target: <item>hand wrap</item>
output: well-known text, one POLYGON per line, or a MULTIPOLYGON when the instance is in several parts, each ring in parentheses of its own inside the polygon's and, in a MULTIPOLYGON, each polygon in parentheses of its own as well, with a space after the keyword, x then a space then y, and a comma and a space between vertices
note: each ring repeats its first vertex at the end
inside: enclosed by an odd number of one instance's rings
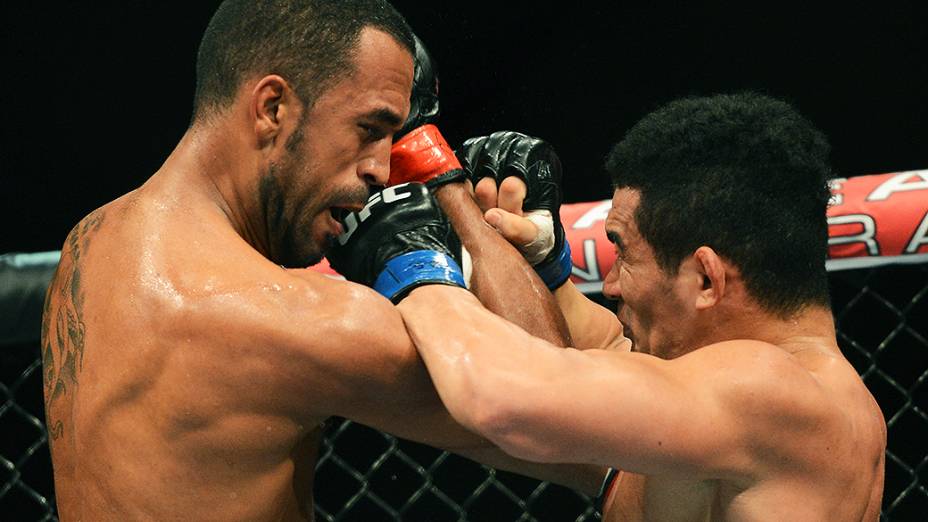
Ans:
POLYGON ((475 186, 483 178, 492 177, 498 186, 509 176, 517 176, 525 182, 527 191, 522 207, 525 217, 533 221, 539 229, 539 235, 527 245, 522 245, 520 249, 547 286, 552 290, 560 286, 569 278, 572 268, 570 248, 559 215, 561 200, 560 184, 562 176, 561 163, 553 148, 545 141, 515 132, 504 131, 466 140, 458 155, 469 178, 475 186))

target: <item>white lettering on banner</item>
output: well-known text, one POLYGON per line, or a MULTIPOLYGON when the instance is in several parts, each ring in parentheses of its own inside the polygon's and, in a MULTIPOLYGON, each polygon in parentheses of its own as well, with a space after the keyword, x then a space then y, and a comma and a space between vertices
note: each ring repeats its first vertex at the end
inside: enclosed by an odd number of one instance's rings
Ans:
POLYGON ((900 173, 891 177, 876 188, 871 193, 866 199, 866 201, 882 201, 888 199, 893 193, 917 190, 928 190, 928 170, 912 171, 900 173), (910 181, 913 177, 920 181, 910 181))
POLYGON ((827 181, 832 194, 829 202, 829 206, 841 206, 844 202, 844 195, 840 192, 843 188, 843 183, 847 181, 847 178, 834 178, 827 181))
POLYGON ((928 212, 926 212, 922 219, 920 224, 905 248, 904 253, 909 254, 915 254, 922 245, 928 244, 928 212))
POLYGON ((871 216, 864 214, 850 214, 846 215, 829 217, 827 221, 829 227, 835 225, 859 224, 863 226, 863 232, 859 234, 844 236, 830 236, 828 240, 828 246, 861 242, 865 243, 869 254, 874 256, 879 255, 879 247, 874 238, 876 233, 876 225, 874 220, 871 216))
POLYGON ((583 251, 584 263, 586 270, 575 265, 572 266, 572 274, 580 278, 585 281, 598 281, 601 279, 596 252, 596 243, 594 239, 587 239, 583 241, 583 251))
POLYGON ((611 207, 611 200, 606 200, 592 207, 575 221, 576 222, 570 227, 573 229, 589 229, 594 225, 605 220, 611 207))

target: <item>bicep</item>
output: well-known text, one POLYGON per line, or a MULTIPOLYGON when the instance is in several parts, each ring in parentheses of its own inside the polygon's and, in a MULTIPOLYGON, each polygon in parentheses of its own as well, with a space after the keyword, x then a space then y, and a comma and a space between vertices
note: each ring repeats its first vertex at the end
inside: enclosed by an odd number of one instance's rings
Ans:
POLYGON ((398 306, 432 376, 442 400, 455 418, 515 457, 536 462, 600 464, 645 474, 665 474, 691 477, 745 479, 756 474, 758 463, 765 459, 757 449, 784 444, 778 435, 804 418, 803 425, 814 427, 818 418, 814 400, 802 399, 814 389, 779 348, 758 342, 736 341, 705 347, 670 361, 634 352, 560 349, 485 310, 471 295, 457 288, 430 286, 415 290, 398 306))
POLYGON ((741 467, 740 428, 735 418, 709 386, 705 387, 669 362, 641 354, 590 350, 586 351, 540 348, 532 351, 530 363, 506 376, 506 394, 496 403, 501 405, 489 422, 489 439, 518 458, 547 462, 579 462, 605 465, 646 474, 685 474, 689 476, 718 476, 741 467))
MULTIPOLYGON (((581 444, 564 446, 570 451, 575 451, 587 461, 597 462, 597 456, 606 456, 610 463, 633 472, 702 474, 727 467, 726 458, 719 459, 722 448, 735 449, 739 431, 737 423, 724 402, 714 391, 678 365, 643 354, 594 352, 585 354, 572 353, 572 359, 563 375, 582 375, 573 392, 578 408, 565 410, 576 432, 590 441, 588 447, 581 444)), ((555 409, 550 409, 542 415, 557 415, 555 409)))
POLYGON ((587 491, 596 487, 602 476, 601 470, 591 466, 563 465, 558 466, 542 465, 513 458, 492 445, 486 439, 467 430, 454 420, 443 405, 395 307, 372 290, 344 282, 344 288, 338 288, 339 303, 334 310, 339 317, 327 319, 317 339, 327 339, 327 346, 314 346, 306 353, 312 364, 306 370, 308 376, 319 376, 322 380, 307 388, 307 397, 323 398, 313 392, 325 392, 325 406, 330 415, 342 416, 397 436, 455 452, 484 464, 587 491), (324 359, 324 375, 320 375, 320 359, 324 359))

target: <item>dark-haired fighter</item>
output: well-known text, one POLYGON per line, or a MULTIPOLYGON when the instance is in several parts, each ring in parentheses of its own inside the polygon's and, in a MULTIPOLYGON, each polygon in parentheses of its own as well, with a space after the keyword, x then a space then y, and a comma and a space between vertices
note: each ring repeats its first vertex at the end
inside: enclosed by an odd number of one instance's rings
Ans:
MULTIPOLYGON (((514 456, 534 461, 595 463, 620 469, 606 491, 605 521, 776 520, 807 521, 876 521, 880 514, 886 432, 880 409, 836 344, 825 273, 828 146, 824 136, 787 104, 757 94, 679 100, 642 119, 613 150, 607 164, 616 191, 605 228, 616 249, 616 260, 604 283, 603 294, 618 301, 618 317, 634 344, 634 351, 559 349, 488 312, 468 291, 450 286, 430 285, 413 289, 398 306, 445 405, 458 421, 490 439, 514 456)), ((557 290, 574 338, 619 339, 616 319, 601 314, 568 283, 557 290)), ((522 219, 511 184, 497 199, 493 181, 479 181, 483 205, 507 207, 488 211, 487 218, 522 246, 534 234, 515 234, 533 226, 522 219)), ((492 159, 505 155, 494 141, 507 138, 503 133, 468 145, 490 149, 492 159)), ((477 167, 474 176, 510 179, 477 167)), ((527 201, 535 189, 528 179, 527 201)))
MULTIPOLYGON (((314 465, 322 423, 332 415, 347 417, 393 433, 509 468, 542 475, 591 491, 597 478, 519 464, 454 423, 441 405, 396 309, 383 297, 362 286, 299 269, 319 261, 341 229, 333 214, 363 206, 371 188, 387 183, 393 138, 408 116, 413 70, 414 39, 404 20, 385 2, 374 0, 305 1, 235 0, 222 4, 207 29, 199 51, 195 117, 189 129, 163 166, 141 187, 93 212, 76 226, 65 242, 61 262, 47 297, 42 331, 46 406, 59 514, 62 520, 311 520, 314 465)), ((474 288, 494 309, 514 311, 508 317, 554 342, 564 342, 555 303, 538 300, 546 291, 514 249, 487 226, 462 226, 459 233, 465 245, 474 242, 474 288)), ((439 194, 452 218, 478 224, 481 214, 461 183, 448 183, 439 194)))

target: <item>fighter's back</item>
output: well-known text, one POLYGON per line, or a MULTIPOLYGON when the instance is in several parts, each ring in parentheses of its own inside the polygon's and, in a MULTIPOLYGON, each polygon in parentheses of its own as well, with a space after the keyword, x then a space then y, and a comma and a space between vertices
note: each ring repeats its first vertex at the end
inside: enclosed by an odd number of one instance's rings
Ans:
POLYGON ((151 183, 91 213, 72 230, 63 247, 61 263, 48 293, 43 328, 45 390, 58 504, 62 520, 169 520, 182 517, 197 520, 312 519, 311 499, 294 497, 297 490, 309 497, 321 418, 294 408, 275 387, 287 385, 279 378, 281 362, 268 357, 269 342, 260 342, 261 330, 249 316, 260 317, 262 304, 281 306, 289 276, 249 247, 223 222, 222 210, 151 183), (294 475, 307 482, 294 488, 294 475))

